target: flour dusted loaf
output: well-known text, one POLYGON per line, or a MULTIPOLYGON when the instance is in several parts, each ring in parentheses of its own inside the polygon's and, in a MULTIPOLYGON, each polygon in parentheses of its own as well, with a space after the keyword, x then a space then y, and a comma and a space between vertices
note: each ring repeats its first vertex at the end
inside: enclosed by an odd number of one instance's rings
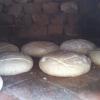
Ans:
POLYGON ((41 70, 45 73, 49 75, 61 77, 75 77, 86 73, 90 71, 91 65, 91 61, 88 57, 84 55, 71 52, 62 51, 58 51, 58 52, 51 53, 41 58, 40 63, 39 61, 39 66, 41 70))
POLYGON ((11 51, 15 52, 18 52, 19 50, 19 48, 15 45, 10 43, 4 42, 0 42, 0 52, 11 52, 9 51, 13 52, 11 51))
POLYGON ((27 44, 25 44, 22 48, 22 52, 29 55, 37 57, 40 57, 45 55, 51 52, 55 51, 59 49, 58 45, 56 45, 56 44, 52 42, 42 41, 33 41, 35 42, 31 42, 27 44))
POLYGON ((100 65, 100 48, 93 50, 89 52, 89 55, 93 63, 97 65, 100 65))
POLYGON ((31 70, 33 66, 33 62, 31 58, 31 57, 28 56, 21 53, 15 52, 2 52, 4 53, 0 53, 0 75, 14 75, 19 74, 30 71, 31 70))
POLYGON ((79 53, 87 54, 88 52, 89 51, 94 49, 95 48, 96 48, 95 44, 89 41, 82 39, 74 39, 66 41, 61 44, 60 49, 64 50, 71 51, 79 53))
POLYGON ((0 92, 3 86, 3 80, 1 76, 0 77, 0 92))

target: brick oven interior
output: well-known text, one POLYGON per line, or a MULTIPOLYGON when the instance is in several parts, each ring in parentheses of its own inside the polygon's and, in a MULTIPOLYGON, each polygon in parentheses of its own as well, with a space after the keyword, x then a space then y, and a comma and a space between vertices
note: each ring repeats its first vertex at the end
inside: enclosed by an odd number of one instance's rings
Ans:
POLYGON ((98 0, 94 1, 95 0, 89 1, 91 0, 86 1, 78 0, 66 0, 53 0, 55 1, 49 0, 5 0, 0 0, 0 32, 1 32, 0 36, 0 40, 7 41, 11 41, 15 42, 16 40, 18 41, 35 39, 40 40, 40 39, 44 40, 43 39, 49 40, 47 39, 58 39, 59 41, 63 41, 64 39, 77 38, 87 38, 93 41, 98 43, 98 36, 100 31, 99 26, 100 23, 99 18, 100 14, 99 13, 100 8, 99 5, 100 5, 98 0), (62 8, 61 10, 61 6, 68 1, 69 5, 69 7, 66 6, 66 3, 64 9, 62 8))
MULTIPOLYGON (((62 42, 66 40, 73 39, 78 39, 80 38, 88 40, 94 42, 98 47, 100 44, 100 27, 100 1, 98 0, 0 0, 0 41, 3 42, 8 42, 17 45, 20 49, 23 44, 33 41, 43 40, 44 41, 51 41, 57 43, 58 45, 62 42)), ((0 94, 0 100, 93 100, 100 100, 100 95, 99 97, 100 91, 100 69, 96 69, 96 70, 91 72, 89 75, 85 75, 77 78, 62 78, 52 77, 47 75, 43 73, 37 68, 38 66, 38 60, 37 58, 33 58, 36 62, 35 61, 36 68, 31 71, 31 72, 13 76, 2 76, 4 80, 4 86, 0 94), (78 98, 81 94, 82 98, 78 98)))

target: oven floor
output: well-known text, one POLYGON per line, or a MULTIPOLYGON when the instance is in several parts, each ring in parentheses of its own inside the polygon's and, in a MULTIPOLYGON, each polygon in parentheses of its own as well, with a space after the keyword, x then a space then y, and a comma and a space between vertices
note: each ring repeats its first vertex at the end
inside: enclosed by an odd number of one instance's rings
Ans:
POLYGON ((100 100, 100 95, 99 97, 100 91, 100 69, 98 68, 93 67, 91 71, 87 74, 74 78, 59 78, 51 76, 49 76, 40 71, 39 66, 38 68, 38 63, 36 63, 33 68, 30 72, 18 75, 12 76, 3 76, 4 84, 4 86, 0 94, 0 100, 100 100))

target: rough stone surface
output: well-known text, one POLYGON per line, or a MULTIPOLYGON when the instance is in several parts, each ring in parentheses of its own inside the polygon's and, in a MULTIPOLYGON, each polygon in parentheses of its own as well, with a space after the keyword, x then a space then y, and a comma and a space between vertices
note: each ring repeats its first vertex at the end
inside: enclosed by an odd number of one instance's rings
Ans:
POLYGON ((71 14, 66 16, 66 21, 64 27, 64 34, 65 32, 66 36, 73 37, 78 37, 79 35, 80 34, 76 31, 79 30, 77 28, 78 26, 77 25, 78 19, 76 18, 78 18, 76 14, 71 14))
POLYGON ((41 39, 45 37, 46 35, 47 37, 47 27, 45 26, 46 27, 42 26, 35 24, 34 24, 30 27, 32 28, 26 29, 21 30, 21 31, 18 35, 23 38, 33 38, 31 37, 36 38, 42 37, 41 38, 41 39))
POLYGON ((27 14, 23 16, 23 24, 28 27, 32 26, 33 23, 32 16, 31 16, 27 14))
POLYGON ((1 13, 0 16, 0 25, 6 25, 4 24, 12 25, 13 23, 13 17, 10 15, 3 13, 1 13))
POLYGON ((64 27, 64 31, 65 35, 69 37, 74 37, 72 38, 77 37, 79 36, 79 33, 76 32, 75 27, 72 26, 72 27, 68 25, 65 25, 64 27))
POLYGON ((18 17, 21 13, 22 9, 22 5, 16 4, 12 6, 11 6, 8 12, 9 15, 13 15, 14 17, 18 17))
POLYGON ((78 9, 77 4, 75 2, 69 1, 71 2, 65 2, 61 4, 61 11, 65 12, 66 13, 76 13, 78 9))
POLYGON ((51 19, 51 24, 56 25, 63 25, 63 17, 58 15, 54 15, 51 19))
POLYGON ((38 3, 28 3, 24 5, 24 11, 26 14, 30 14, 39 13, 41 12, 41 5, 38 3))
POLYGON ((58 3, 50 2, 51 3, 47 3, 43 4, 43 11, 46 13, 57 13, 59 10, 59 4, 58 3))
POLYGON ((27 0, 15 0, 15 2, 20 3, 27 3, 29 1, 27 0))
POLYGON ((61 25, 54 25, 52 24, 48 26, 48 34, 62 34, 63 32, 63 26, 61 25))
POLYGON ((34 0, 34 2, 40 2, 38 3, 42 2, 41 3, 52 1, 50 0, 34 0))
POLYGON ((32 16, 34 23, 44 26, 42 25, 48 25, 49 23, 48 15, 44 14, 39 14, 41 15, 37 14, 36 14, 32 15, 32 16))
POLYGON ((11 5, 13 2, 12 0, 0 0, 0 4, 1 3, 7 6, 11 5))
POLYGON ((47 28, 46 27, 34 24, 33 27, 32 31, 33 29, 33 33, 34 35, 39 37, 45 34, 47 34, 47 28))
MULTIPOLYGON (((36 36, 37 37, 41 38, 41 36, 46 38, 47 40, 47 35, 49 38, 49 35, 58 35, 58 34, 62 35, 66 34, 66 30, 69 31, 69 29, 73 31, 76 31, 73 29, 77 27, 74 27, 78 25, 74 24, 69 24, 68 27, 65 28, 66 24, 66 20, 69 20, 68 23, 77 22, 73 21, 75 20, 75 18, 70 16, 66 17, 66 12, 62 12, 60 8, 62 4, 66 3, 65 0, 0 0, 0 25, 4 25, 8 26, 12 29, 14 29, 13 33, 17 33, 16 36, 18 35, 24 37, 28 37, 32 38, 36 36), (24 30, 24 32, 20 31, 23 30, 24 30), (18 34, 22 33, 21 34, 21 35, 18 34), (28 31, 25 31, 26 30, 28 31)), ((5 28, 0 28, 0 31, 4 30, 5 32, 5 28)), ((71 8, 72 6, 72 8, 75 7, 71 5, 67 7, 71 8)), ((66 7, 64 7, 65 9, 66 11, 66 7)), ((8 30, 7 32, 4 33, 8 33, 8 30)), ((72 33, 71 35, 73 35, 72 33)))

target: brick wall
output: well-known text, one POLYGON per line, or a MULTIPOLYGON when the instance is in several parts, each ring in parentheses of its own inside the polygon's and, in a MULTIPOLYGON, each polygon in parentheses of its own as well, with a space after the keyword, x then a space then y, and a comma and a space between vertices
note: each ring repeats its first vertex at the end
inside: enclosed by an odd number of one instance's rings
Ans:
POLYGON ((83 38, 93 41, 95 43, 100 46, 100 38, 99 40, 100 34, 100 0, 78 0, 79 10, 79 17, 80 15, 79 20, 79 27, 81 35, 83 38))
POLYGON ((77 29, 78 31, 78 23, 77 25, 78 19, 78 7, 76 2, 74 1, 76 0, 70 1, 72 0, 0 0, 0 32, 3 32, 4 35, 2 37, 9 36, 7 37, 13 36, 17 36, 23 38, 45 38, 49 37, 51 38, 59 36, 70 37, 76 37, 79 35, 77 29))

